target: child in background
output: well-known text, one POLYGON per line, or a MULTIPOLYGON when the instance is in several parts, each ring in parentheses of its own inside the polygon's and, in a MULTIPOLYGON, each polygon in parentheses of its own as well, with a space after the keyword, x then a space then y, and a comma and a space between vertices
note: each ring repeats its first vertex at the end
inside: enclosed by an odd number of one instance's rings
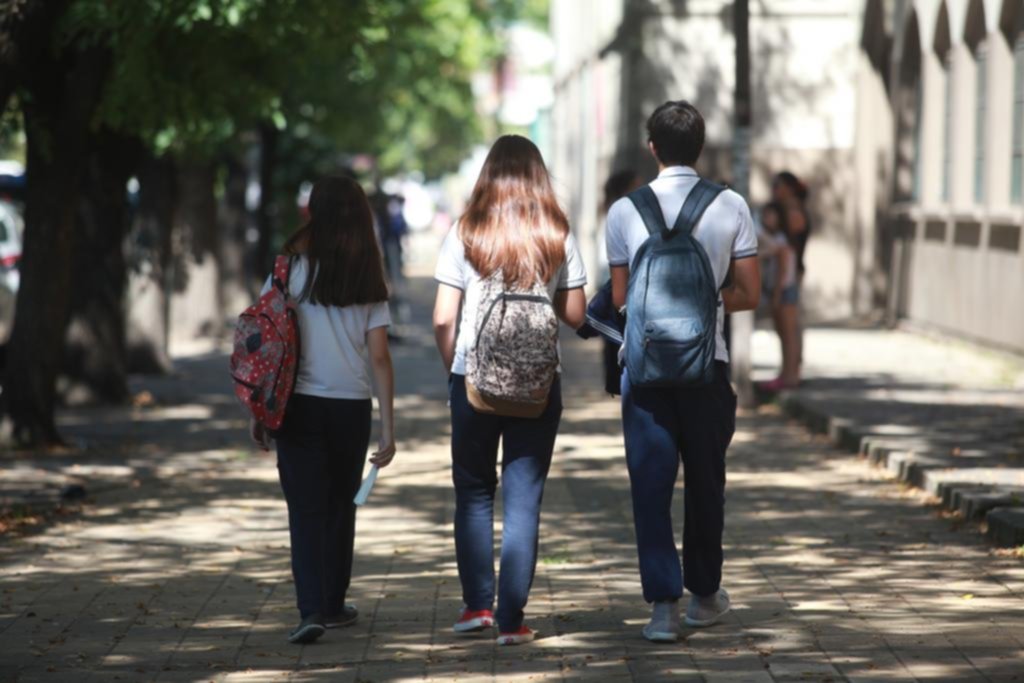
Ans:
POLYGON ((763 261, 763 288, 770 301, 773 322, 780 339, 783 359, 781 373, 776 379, 761 385, 763 390, 776 392, 799 384, 799 371, 796 339, 789 339, 798 315, 799 289, 797 278, 796 252, 789 243, 786 227, 786 213, 783 206, 776 202, 770 202, 763 207, 761 214, 762 238, 759 245, 759 252, 763 261))

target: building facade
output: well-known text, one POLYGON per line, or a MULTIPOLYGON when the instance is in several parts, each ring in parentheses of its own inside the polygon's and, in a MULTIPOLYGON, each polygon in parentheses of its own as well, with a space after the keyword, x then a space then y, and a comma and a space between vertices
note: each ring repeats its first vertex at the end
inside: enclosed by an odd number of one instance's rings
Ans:
POLYGON ((872 189, 859 194, 858 220, 876 225, 887 309, 890 315, 1016 351, 1024 351, 1024 252, 1021 236, 1024 212, 1024 0, 920 0, 897 2, 870 0, 864 4, 857 99, 866 105, 857 130, 858 176, 865 176, 875 162, 886 171, 872 189), (892 119, 885 129, 871 125, 871 113, 878 108, 892 119))
MULTIPOLYGON (((1024 132, 1018 133, 1024 113, 1024 60, 1017 51, 1022 0, 765 0, 751 3, 750 39, 753 98, 750 201, 754 209, 768 199, 771 175, 789 169, 808 182, 814 231, 806 254, 805 308, 811 320, 828 320, 881 311, 1008 348, 1024 349, 1024 258, 1020 246, 1024 132)), ((645 119, 655 106, 669 99, 689 99, 706 115, 708 142, 698 170, 713 179, 730 180, 734 70, 731 0, 551 0, 551 30, 556 48, 551 168, 592 271, 599 272, 604 251, 600 189, 607 175, 629 167, 650 178, 656 170, 646 148, 645 119)))

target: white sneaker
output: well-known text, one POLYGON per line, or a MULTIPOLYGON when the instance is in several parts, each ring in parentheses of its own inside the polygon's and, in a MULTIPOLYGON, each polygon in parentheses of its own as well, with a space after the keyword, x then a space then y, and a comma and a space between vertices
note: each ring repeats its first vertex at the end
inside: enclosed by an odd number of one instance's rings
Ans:
POLYGON ((679 637, 679 626, 680 618, 678 601, 653 602, 651 621, 642 628, 643 636, 648 640, 654 642, 676 642, 679 637))
POLYGON ((686 613, 685 624, 692 627, 704 627, 713 625, 724 615, 730 611, 731 605, 728 593, 722 588, 714 594, 702 598, 692 594, 686 613))

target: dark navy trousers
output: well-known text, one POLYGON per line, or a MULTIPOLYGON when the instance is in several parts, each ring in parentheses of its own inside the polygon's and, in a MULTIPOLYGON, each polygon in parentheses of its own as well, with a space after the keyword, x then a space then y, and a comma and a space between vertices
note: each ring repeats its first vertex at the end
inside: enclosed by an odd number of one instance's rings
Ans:
POLYGON ((689 389, 636 388, 631 386, 626 372, 622 380, 622 410, 627 464, 630 478, 639 564, 644 599, 648 602, 675 600, 682 596, 684 586, 695 595, 706 596, 717 592, 721 581, 726 451, 735 430, 736 397, 728 380, 728 365, 718 361, 714 380, 710 385, 689 389), (680 463, 684 471, 684 513, 682 570, 673 531, 671 504, 680 463))
POLYGON ((291 545, 292 570, 296 588, 298 608, 302 619, 312 614, 341 615, 351 578, 356 515, 353 499, 360 485, 370 437, 372 410, 372 400, 335 399, 295 394, 290 399, 281 429, 274 434, 277 446, 280 481, 287 502, 291 545))
POLYGON ((457 498, 454 523, 457 562, 464 602, 470 610, 493 609, 495 595, 493 508, 498 480, 496 471, 499 442, 502 446, 501 477, 503 504, 503 528, 496 618, 500 632, 514 632, 520 628, 536 568, 541 503, 562 410, 560 383, 557 377, 551 389, 549 405, 543 414, 536 419, 505 417, 479 413, 468 403, 464 375, 451 375, 450 392, 452 428, 452 476, 457 498))

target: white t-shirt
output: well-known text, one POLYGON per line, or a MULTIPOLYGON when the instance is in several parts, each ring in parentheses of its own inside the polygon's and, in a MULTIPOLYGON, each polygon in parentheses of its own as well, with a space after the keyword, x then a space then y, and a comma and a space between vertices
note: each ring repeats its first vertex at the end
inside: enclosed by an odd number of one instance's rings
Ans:
POLYGON ((762 276, 763 287, 767 291, 774 290, 780 278, 779 272, 781 268, 781 287, 784 289, 796 285, 796 262, 795 253, 789 244, 787 237, 780 231, 773 234, 763 231, 759 236, 766 253, 762 256, 764 265, 762 276))
MULTIPOLYGON (((391 322, 387 302, 340 307, 315 304, 305 301, 297 301, 297 314, 299 325, 301 351, 295 393, 328 398, 353 399, 368 399, 372 397, 369 355, 365 335, 371 329, 390 326, 391 322)), ((308 263, 305 257, 295 258, 290 275, 289 292, 294 298, 300 295, 305 284, 308 270, 308 263)), ((267 292, 272 284, 269 277, 261 292, 267 292)))
MULTIPOLYGON (((435 278, 438 282, 463 290, 462 313, 457 335, 455 356, 451 370, 454 374, 465 374, 465 360, 467 351, 474 345, 477 325, 477 314, 480 307, 480 275, 465 259, 465 250, 456 225, 450 229, 442 245, 436 267, 435 278)), ((586 272, 575 240, 571 233, 566 237, 565 246, 566 260, 547 285, 552 301, 557 291, 584 287, 587 282, 586 272)))
MULTIPOLYGON (((706 210, 694 233, 695 237, 707 252, 718 288, 724 284, 731 261, 757 256, 757 239, 753 221, 747 204, 741 196, 729 189, 720 194, 706 210)), ((648 239, 649 234, 638 211, 627 196, 612 204, 607 216, 606 243, 609 266, 630 266, 638 249, 648 239)), ((667 225, 672 228, 688 194, 696 184, 699 177, 691 167, 673 166, 663 170, 650 185, 658 199, 667 225)), ((724 304, 719 298, 716 340, 716 359, 728 362, 729 358, 723 332, 724 322, 724 304)))

